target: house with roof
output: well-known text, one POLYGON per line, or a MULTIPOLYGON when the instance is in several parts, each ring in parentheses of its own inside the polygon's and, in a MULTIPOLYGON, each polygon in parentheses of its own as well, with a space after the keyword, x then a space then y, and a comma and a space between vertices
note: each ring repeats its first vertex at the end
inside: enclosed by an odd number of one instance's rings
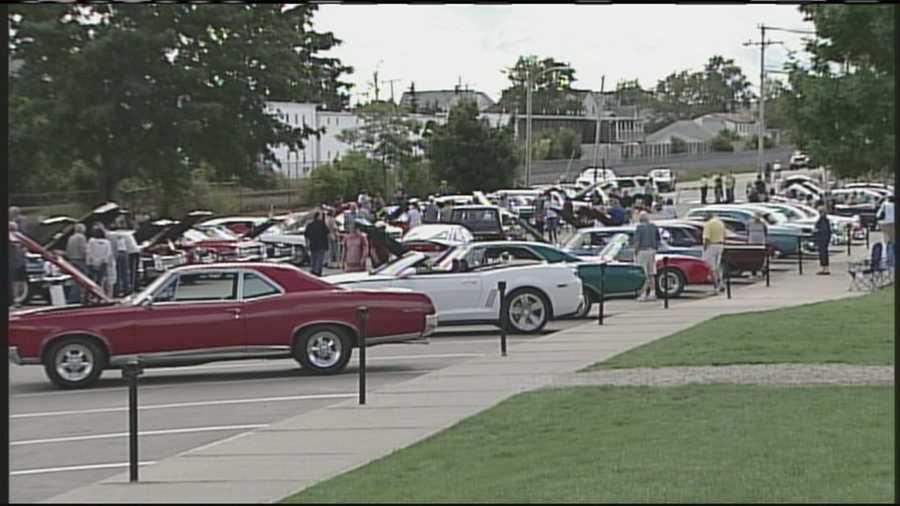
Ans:
POLYGON ((703 115, 693 120, 696 124, 709 131, 717 133, 723 130, 731 131, 740 137, 748 137, 758 133, 758 123, 756 119, 752 114, 745 112, 736 112, 732 113, 711 113, 703 115))
POLYGON ((406 91, 401 95, 399 107, 405 111, 426 112, 448 112, 461 100, 475 101, 479 112, 483 112, 494 106, 494 101, 485 93, 479 91, 456 88, 451 90, 425 90, 412 92, 406 91))

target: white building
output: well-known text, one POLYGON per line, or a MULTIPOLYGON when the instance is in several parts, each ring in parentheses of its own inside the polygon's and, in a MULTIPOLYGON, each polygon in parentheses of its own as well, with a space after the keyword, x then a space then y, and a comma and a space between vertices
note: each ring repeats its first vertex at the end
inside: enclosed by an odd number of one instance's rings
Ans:
MULTIPOLYGON (((276 146, 271 148, 280 165, 273 168, 291 179, 296 179, 306 177, 315 168, 323 164, 335 161, 352 149, 350 145, 340 141, 337 136, 344 130, 356 128, 362 125, 363 121, 356 113, 348 112, 317 110, 316 104, 271 101, 267 103, 267 111, 282 121, 294 127, 305 125, 315 129, 324 128, 324 132, 319 136, 311 136, 304 141, 304 148, 300 150, 293 150, 284 145, 276 146)), ((424 125, 429 120, 441 125, 447 122, 447 113, 433 115, 419 114, 410 114, 406 116, 415 119, 424 125)), ((481 117, 488 120, 492 127, 509 123, 510 115, 501 113, 482 113, 481 117)))

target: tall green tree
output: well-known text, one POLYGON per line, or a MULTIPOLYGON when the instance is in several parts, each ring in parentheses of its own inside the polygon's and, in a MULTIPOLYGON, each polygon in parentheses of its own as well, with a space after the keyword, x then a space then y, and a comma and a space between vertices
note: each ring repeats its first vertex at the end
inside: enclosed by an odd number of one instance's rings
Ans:
POLYGON ((506 72, 512 86, 502 90, 499 104, 506 109, 521 114, 526 114, 526 90, 528 75, 532 76, 533 85, 532 92, 532 105, 534 114, 559 114, 580 113, 583 108, 583 102, 572 93, 572 83, 576 80, 574 68, 551 57, 540 59, 534 56, 528 57, 520 56, 515 65, 506 72), (569 67, 561 70, 546 71, 547 69, 564 66, 569 67))
MULTIPOLYGON (((220 177, 254 180, 262 163, 277 163, 269 146, 284 144, 300 149, 305 139, 316 132, 306 126, 287 126, 265 111, 266 100, 311 101, 338 108, 347 100, 339 76, 351 69, 337 60, 319 55, 340 42, 330 32, 318 33, 311 27, 315 5, 288 6, 279 4, 226 5, 167 4, 127 5, 70 4, 38 7, 21 5, 10 8, 10 57, 23 63, 10 85, 17 105, 9 125, 25 125, 13 138, 26 144, 35 137, 54 140, 47 153, 57 165, 80 160, 93 172, 96 185, 105 198, 112 198, 121 180, 138 177, 154 182, 163 196, 172 198, 190 183, 190 168, 206 161, 220 177)), ((28 165, 27 156, 13 162, 28 165)))
POLYGON ((672 73, 656 83, 656 106, 669 121, 692 118, 701 115, 714 112, 734 112, 741 106, 747 106, 754 96, 750 90, 749 81, 733 60, 717 55, 710 58, 702 71, 691 72, 687 70, 672 73))
MULTIPOLYGON (((358 109, 361 125, 355 128, 344 130, 338 135, 338 139, 352 146, 357 150, 380 162, 381 172, 385 188, 390 189, 388 170, 402 171, 404 164, 416 157, 416 148, 424 126, 400 110, 399 106, 390 102, 372 102, 358 109)), ((402 180, 402 174, 398 174, 397 181, 402 180)))
POLYGON ((447 124, 435 126, 429 139, 427 153, 432 163, 435 180, 446 180, 450 186, 461 192, 469 192, 476 190, 492 191, 512 184, 517 164, 517 156, 511 127, 491 127, 486 119, 480 119, 477 106, 474 101, 462 100, 450 111, 447 124))
POLYGON ((838 177, 863 175, 872 171, 897 170, 897 162, 894 155, 896 118, 895 111, 896 34, 894 27, 895 5, 819 5, 807 4, 798 7, 807 19, 816 25, 817 38, 808 42, 807 49, 813 56, 811 66, 792 64, 789 81, 793 91, 787 103, 787 119, 795 144, 809 152, 812 158, 831 168, 838 177))

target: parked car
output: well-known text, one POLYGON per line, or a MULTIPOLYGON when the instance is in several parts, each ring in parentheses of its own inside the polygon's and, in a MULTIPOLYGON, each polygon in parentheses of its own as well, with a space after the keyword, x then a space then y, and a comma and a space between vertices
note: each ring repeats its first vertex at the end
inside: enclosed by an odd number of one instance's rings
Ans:
POLYGON ((655 183, 659 191, 664 192, 670 192, 675 191, 676 185, 676 176, 672 170, 668 168, 657 168, 650 171, 648 175, 655 183))
POLYGON ((840 189, 832 190, 829 197, 833 205, 834 214, 841 216, 851 217, 858 216, 861 223, 865 226, 874 229, 876 222, 876 214, 884 198, 883 194, 875 190, 866 188, 844 188, 840 189))
POLYGON ((232 263, 180 267, 169 271, 139 293, 118 301, 109 300, 98 286, 78 272, 79 283, 101 303, 94 306, 69 306, 28 310, 10 315, 8 327, 9 361, 19 365, 43 365, 50 381, 62 388, 85 388, 95 383, 105 369, 116 369, 134 357, 147 367, 189 365, 224 360, 294 357, 304 368, 319 374, 335 374, 346 368, 359 334, 355 310, 362 305, 369 308, 366 345, 421 340, 437 327, 434 307, 426 295, 409 291, 349 289, 333 285, 289 265, 262 263, 232 263))
POLYGON ((614 171, 608 168, 590 167, 584 169, 575 181, 575 185, 583 188, 599 182, 604 182, 615 181, 617 177, 614 171))
POLYGON ((269 217, 238 217, 216 218, 202 222, 201 226, 224 226, 244 240, 258 241, 265 245, 266 251, 266 260, 274 262, 288 262, 298 266, 306 265, 309 261, 309 254, 304 234, 305 226, 313 219, 313 213, 306 212, 269 217))
MULTIPOLYGON (((621 226, 584 228, 577 230, 575 234, 565 242, 562 250, 575 256, 589 257, 597 256, 612 238, 619 234, 625 234, 630 240, 636 229, 636 225, 631 224, 621 226)), ((687 247, 680 247, 669 244, 663 234, 663 229, 660 229, 660 244, 659 251, 663 252, 676 253, 699 256, 699 252, 691 251, 697 249, 693 246, 687 247)), ((631 249, 630 244, 626 248, 631 249)))
POLYGON ((809 166, 809 159, 808 155, 801 151, 794 151, 789 161, 789 170, 798 170, 809 166))
POLYGON ((577 318, 585 318, 589 313, 593 303, 599 301, 601 290, 606 298, 622 296, 635 297, 645 282, 645 275, 642 268, 636 265, 612 261, 593 261, 570 254, 551 244, 522 241, 492 241, 473 244, 470 249, 470 255, 480 256, 487 262, 495 262, 506 256, 513 260, 542 261, 576 266, 578 277, 582 280, 584 302, 573 316, 577 318), (601 263, 606 263, 604 275, 601 263), (605 280, 606 286, 601 289, 601 284, 605 280))
POLYGON ((440 256, 450 249, 467 244, 475 240, 474 235, 465 226, 454 224, 423 224, 409 230, 400 241, 408 250, 421 252, 434 259, 440 256))
POLYGON ((573 267, 528 261, 501 263, 486 263, 472 249, 476 242, 466 246, 453 249, 433 264, 426 254, 419 252, 410 252, 370 273, 365 272, 341 274, 323 277, 326 281, 342 286, 377 287, 397 287, 408 288, 428 295, 436 307, 440 325, 499 324, 500 310, 497 283, 504 280, 507 284, 508 303, 508 320, 512 333, 538 333, 549 321, 574 314, 580 307, 582 295, 582 284, 573 267))
MULTIPOLYGON (((712 280, 712 272, 706 262, 702 258, 675 253, 658 251, 656 255, 656 269, 657 273, 655 291, 658 296, 663 296, 667 291, 669 297, 679 297, 688 285, 697 285, 710 284, 712 280), (666 258, 668 258, 668 266, 666 266, 666 258)), ((630 246, 630 238, 625 234, 621 233, 612 237, 604 248, 598 253, 597 257, 600 261, 611 262, 615 261, 633 266, 636 259, 633 250, 630 246)))
MULTIPOLYGON (((767 222, 769 244, 773 247, 775 256, 797 255, 803 233, 799 228, 783 226, 767 222)), ((734 206, 715 205, 696 208, 689 210, 685 217, 689 219, 704 221, 711 215, 715 215, 721 218, 731 218, 737 220, 746 225, 757 212, 749 209, 744 209, 734 206)))

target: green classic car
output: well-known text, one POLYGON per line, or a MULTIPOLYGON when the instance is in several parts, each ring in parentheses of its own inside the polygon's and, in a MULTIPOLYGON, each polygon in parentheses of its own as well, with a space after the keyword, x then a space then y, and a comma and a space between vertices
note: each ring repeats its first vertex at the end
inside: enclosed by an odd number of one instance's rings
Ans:
MULTIPOLYGON (((472 251, 485 262, 521 259, 530 260, 542 260, 551 263, 566 262, 574 265, 583 285, 585 302, 574 316, 576 318, 584 318, 589 314, 592 304, 599 300, 601 281, 601 263, 567 253, 550 244, 524 241, 485 241, 472 247, 472 251)), ((620 296, 635 297, 644 283, 645 275, 642 269, 636 265, 609 260, 606 264, 605 278, 607 283, 605 290, 605 298, 620 296)))

